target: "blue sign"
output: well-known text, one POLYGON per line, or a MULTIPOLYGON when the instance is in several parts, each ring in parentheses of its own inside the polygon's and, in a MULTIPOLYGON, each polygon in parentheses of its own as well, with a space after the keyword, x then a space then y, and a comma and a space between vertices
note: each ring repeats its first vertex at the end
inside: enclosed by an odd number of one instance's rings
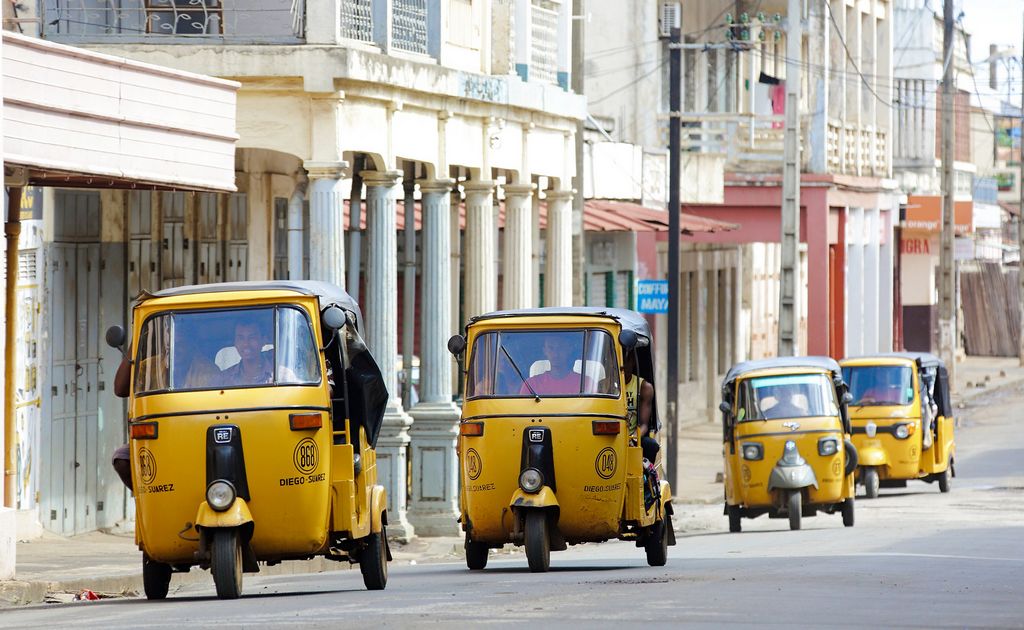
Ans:
POLYGON ((637 311, 642 313, 657 314, 664 314, 668 312, 668 295, 669 289, 667 280, 639 280, 637 283, 637 311))

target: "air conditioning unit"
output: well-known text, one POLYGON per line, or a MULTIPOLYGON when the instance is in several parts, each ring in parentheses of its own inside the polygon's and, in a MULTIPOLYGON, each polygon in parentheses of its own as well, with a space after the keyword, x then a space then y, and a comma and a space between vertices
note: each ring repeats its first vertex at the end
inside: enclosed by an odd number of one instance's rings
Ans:
POLYGON ((672 29, 681 29, 681 4, 677 1, 670 1, 666 2, 662 2, 660 8, 659 35, 663 38, 670 38, 672 29))

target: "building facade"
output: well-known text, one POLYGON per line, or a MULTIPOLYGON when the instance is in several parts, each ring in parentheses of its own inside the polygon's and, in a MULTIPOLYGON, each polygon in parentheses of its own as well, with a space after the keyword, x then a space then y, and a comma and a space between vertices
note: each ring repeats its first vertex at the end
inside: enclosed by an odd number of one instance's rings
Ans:
POLYGON ((43 38, 238 81, 236 193, 225 195, 138 192, 96 199, 102 210, 110 205, 123 210, 124 228, 109 230, 127 249, 125 293, 190 283, 308 277, 347 287, 364 307, 368 344, 380 363, 392 395, 378 448, 378 461, 389 495, 389 533, 456 534, 457 466, 454 449, 458 418, 447 338, 471 316, 499 308, 529 307, 540 301, 535 252, 544 243, 544 303, 572 303, 571 214, 576 125, 585 112, 581 98, 568 91, 571 22, 568 1, 529 0, 495 3, 482 0, 262 0, 230 6, 207 0, 174 9, 140 2, 109 3, 42 0, 38 6, 43 38), (420 276, 415 321, 422 349, 418 404, 406 409, 397 393, 396 362, 403 326, 397 315, 400 271, 420 276), (404 251, 418 254, 399 258, 397 219, 417 206, 421 208, 421 229, 404 251), (504 250, 498 250, 498 207, 504 207, 504 250), (535 231, 542 202, 548 212, 544 235, 535 231))

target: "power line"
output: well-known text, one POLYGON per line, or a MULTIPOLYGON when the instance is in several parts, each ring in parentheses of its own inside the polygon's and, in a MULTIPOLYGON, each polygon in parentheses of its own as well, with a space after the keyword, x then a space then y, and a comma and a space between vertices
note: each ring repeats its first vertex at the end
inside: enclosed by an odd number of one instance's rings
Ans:
POLYGON ((861 72, 849 49, 841 31, 835 19, 829 0, 825 0, 824 3, 828 11, 830 20, 838 36, 844 50, 847 58, 860 77, 864 85, 875 98, 884 105, 893 109, 893 105, 880 97, 871 86, 861 72))

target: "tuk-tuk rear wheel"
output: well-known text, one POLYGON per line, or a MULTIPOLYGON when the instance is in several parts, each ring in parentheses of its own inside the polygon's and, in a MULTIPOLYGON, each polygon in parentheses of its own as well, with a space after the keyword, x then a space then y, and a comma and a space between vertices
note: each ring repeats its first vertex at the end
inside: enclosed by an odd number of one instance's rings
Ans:
POLYGON ((171 565, 154 561, 144 554, 143 559, 143 579, 144 591, 148 600, 160 600, 165 599, 168 594, 172 571, 171 565))
POLYGON ((531 572, 547 572, 550 564, 550 540, 547 517, 544 511, 535 509, 527 511, 525 521, 525 543, 527 559, 531 572))
POLYGON ((871 499, 878 498, 880 483, 878 472, 875 467, 866 467, 863 469, 863 481, 865 488, 865 497, 871 499))
POLYGON ((671 517, 665 514, 664 517, 653 526, 649 536, 645 542, 645 548, 647 560, 649 566, 664 566, 667 561, 667 554, 669 538, 669 534, 671 527, 671 517))
POLYGON ((216 588, 218 599, 235 599, 241 596, 243 579, 242 564, 242 554, 238 528, 213 529, 211 561, 211 570, 216 588))
POLYGON ((729 531, 733 533, 741 532, 742 527, 741 522, 741 508, 737 505, 727 505, 727 511, 729 522, 729 531))
POLYGON ((488 555, 489 547, 484 543, 467 540, 465 544, 465 548, 467 567, 471 570, 481 570, 485 568, 488 560, 488 555))
POLYGON ((791 490, 787 498, 787 505, 790 529, 793 530, 799 530, 801 527, 802 505, 802 495, 800 490, 791 490))
POLYGON ((938 477, 938 482, 940 493, 947 493, 950 491, 952 482, 952 465, 947 460, 947 467, 938 477))
POLYGON ((386 539, 386 531, 383 525, 381 532, 369 535, 367 545, 360 554, 359 563, 365 587, 369 590, 382 590, 386 587, 388 574, 386 539))

